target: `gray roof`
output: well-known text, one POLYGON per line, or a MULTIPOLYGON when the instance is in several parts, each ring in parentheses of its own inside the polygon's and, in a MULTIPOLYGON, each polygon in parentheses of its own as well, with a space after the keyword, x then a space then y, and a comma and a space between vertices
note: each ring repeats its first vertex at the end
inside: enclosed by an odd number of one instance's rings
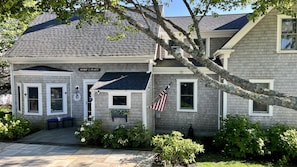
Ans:
MULTIPOLYGON (((98 23, 91 25, 86 25, 82 28, 78 29, 75 27, 78 22, 78 18, 71 19, 71 25, 61 24, 56 20, 56 15, 51 13, 44 13, 36 18, 25 32, 5 56, 8 57, 66 57, 109 56, 140 56, 144 55, 146 56, 155 54, 156 43, 144 34, 140 32, 132 33, 126 33, 126 37, 116 42, 105 39, 108 35, 115 32, 119 32, 117 28, 109 24, 98 23)), ((151 28, 156 35, 158 32, 159 26, 151 22, 150 21, 151 28)), ((143 20, 141 16, 132 16, 141 21, 143 20)), ((122 24, 128 25, 127 21, 122 24)))
MULTIPOLYGON (((248 20, 247 15, 249 14, 229 14, 225 15, 220 15, 216 17, 209 15, 205 16, 201 21, 199 27, 201 32, 209 32, 217 30, 240 30, 244 25, 248 23, 248 20)), ((190 16, 183 16, 181 17, 166 17, 170 20, 185 30, 188 30, 188 26, 193 23, 193 22, 190 16)))

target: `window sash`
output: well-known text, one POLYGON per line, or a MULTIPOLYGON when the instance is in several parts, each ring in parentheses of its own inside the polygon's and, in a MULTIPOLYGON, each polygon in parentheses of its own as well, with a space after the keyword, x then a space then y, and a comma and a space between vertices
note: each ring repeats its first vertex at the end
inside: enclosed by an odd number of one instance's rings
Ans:
POLYGON ((47 97, 47 115, 56 115, 67 114, 67 84, 65 83, 50 83, 46 85, 47 97))
POLYGON ((197 80, 195 79, 178 79, 177 82, 177 111, 180 112, 197 112, 197 90, 197 80))
POLYGON ((181 82, 180 85, 180 109, 194 109, 194 86, 193 88, 194 83, 190 82, 181 82))
POLYGON ((281 24, 281 50, 297 50, 297 29, 296 24, 297 20, 295 19, 282 19, 281 24))
POLYGON ((39 109, 38 102, 39 104, 38 93, 38 87, 29 87, 27 88, 28 92, 28 113, 38 113, 39 109))
POLYGON ((63 112, 63 88, 61 87, 52 87, 51 90, 51 110, 52 110, 51 112, 55 113, 59 112, 63 112))
MULTIPOLYGON (((272 116, 273 114, 273 106, 259 103, 255 101, 251 100, 249 100, 249 115, 252 116, 272 116)), ((257 85, 257 87, 263 88, 267 88, 273 90, 274 81, 270 79, 250 79, 250 83, 251 82, 257 85)))
POLYGON ((124 106, 128 105, 127 104, 127 96, 113 96, 113 105, 124 106))

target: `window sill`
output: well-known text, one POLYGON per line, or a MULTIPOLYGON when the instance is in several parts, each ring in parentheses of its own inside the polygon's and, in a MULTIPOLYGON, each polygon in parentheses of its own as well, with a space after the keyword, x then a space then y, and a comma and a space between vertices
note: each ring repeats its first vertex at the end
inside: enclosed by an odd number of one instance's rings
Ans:
POLYGON ((297 50, 278 50, 277 53, 280 54, 292 54, 292 53, 296 54, 297 52, 297 50))
POLYGON ((35 115, 39 116, 43 114, 41 113, 31 113, 25 112, 24 116, 25 115, 35 115))
POLYGON ((59 113, 48 113, 46 114, 50 116, 57 115, 64 115, 68 113, 66 112, 63 112, 59 113))
POLYGON ((185 112, 192 113, 197 113, 197 110, 188 110, 182 109, 178 109, 177 112, 187 113, 185 112))
POLYGON ((269 117, 273 116, 272 113, 266 113, 268 114, 262 113, 249 113, 249 116, 258 116, 265 117, 269 117))

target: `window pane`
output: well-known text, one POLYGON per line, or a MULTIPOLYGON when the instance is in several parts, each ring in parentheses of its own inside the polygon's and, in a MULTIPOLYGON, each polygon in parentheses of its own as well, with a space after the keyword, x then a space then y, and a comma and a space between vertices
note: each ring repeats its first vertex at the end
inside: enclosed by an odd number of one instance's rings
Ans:
POLYGON ((34 113, 38 113, 38 88, 36 87, 28 87, 28 107, 29 111, 28 112, 34 113))
POLYGON ((60 88, 51 88, 51 108, 52 112, 59 112, 63 111, 63 105, 62 90, 64 89, 60 88))
POLYGON ((127 97, 125 96, 113 96, 113 105, 127 105, 127 97))
POLYGON ((296 36, 288 35, 282 35, 281 44, 281 49, 284 50, 290 50, 294 49, 295 51, 296 47, 296 36))
POLYGON ((180 83, 180 91, 181 89, 180 96, 181 94, 180 101, 180 108, 183 109, 193 109, 194 107, 194 102, 193 98, 194 100, 193 94, 194 96, 194 83, 188 82, 184 82, 180 83))
POLYGON ((297 49, 296 44, 297 31, 296 24, 297 19, 283 19, 282 22, 282 26, 281 43, 281 49, 284 50, 295 50, 297 49))
POLYGON ((28 94, 29 98, 38 98, 38 88, 36 87, 29 87, 28 90, 28 94))
POLYGON ((193 96, 181 96, 181 99, 180 106, 181 104, 180 108, 183 109, 193 109, 194 105, 193 98, 193 96))
MULTIPOLYGON (((269 111, 269 106, 265 104, 258 103, 254 101, 253 102, 253 111, 256 113, 268 113, 269 111)), ((269 83, 257 83, 257 86, 263 88, 269 88, 269 83)))
POLYGON ((188 83, 184 82, 182 83, 181 84, 181 95, 193 95, 194 91, 193 93, 193 87, 194 83, 192 83, 186 82, 188 83))

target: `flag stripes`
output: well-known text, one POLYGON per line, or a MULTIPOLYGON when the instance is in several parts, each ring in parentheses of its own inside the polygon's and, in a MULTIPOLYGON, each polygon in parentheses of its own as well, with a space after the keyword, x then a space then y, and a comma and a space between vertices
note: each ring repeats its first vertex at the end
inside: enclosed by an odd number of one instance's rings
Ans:
POLYGON ((150 106, 149 107, 149 108, 157 111, 161 111, 162 112, 164 110, 168 95, 166 90, 164 90, 158 95, 160 96, 158 101, 150 106))

